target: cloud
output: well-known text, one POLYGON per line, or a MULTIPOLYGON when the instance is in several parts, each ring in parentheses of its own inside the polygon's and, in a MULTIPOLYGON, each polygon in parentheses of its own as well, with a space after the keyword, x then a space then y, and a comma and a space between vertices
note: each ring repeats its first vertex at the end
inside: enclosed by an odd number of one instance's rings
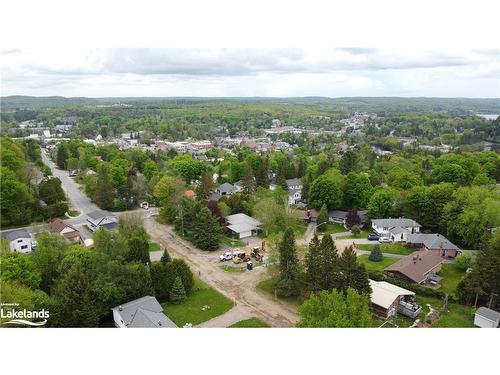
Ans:
POLYGON ((498 50, 443 51, 429 50, 355 48, 309 49, 286 48, 270 49, 170 49, 94 49, 28 50, 2 51, 2 94, 117 96, 157 95, 161 96, 198 95, 239 96, 253 95, 294 96, 315 95, 336 96, 359 95, 405 95, 410 92, 420 96, 432 95, 449 96, 498 96, 498 50), (481 84, 470 84, 475 80, 481 84), (480 89, 472 92, 472 87, 480 89), (471 88, 467 88, 466 80, 471 88))

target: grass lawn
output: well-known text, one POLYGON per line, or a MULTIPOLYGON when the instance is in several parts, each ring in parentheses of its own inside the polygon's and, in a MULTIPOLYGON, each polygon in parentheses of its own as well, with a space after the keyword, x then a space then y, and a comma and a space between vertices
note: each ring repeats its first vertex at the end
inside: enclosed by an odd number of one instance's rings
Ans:
POLYGON ((223 236, 220 241, 222 243, 229 246, 234 247, 242 247, 246 246, 246 243, 243 241, 238 239, 230 238, 226 236, 223 236))
MULTIPOLYGON (((257 285, 257 289, 267 294, 274 299, 275 297, 274 286, 278 280, 277 275, 261 282, 257 285)), ((277 299, 291 304, 297 307, 301 305, 304 300, 304 297, 279 297, 278 295, 277 299)))
POLYGON ((454 303, 449 303, 449 312, 441 311, 442 307, 442 301, 438 299, 434 298, 416 295, 416 300, 423 308, 419 316, 422 320, 429 311, 429 310, 426 304, 430 304, 434 308, 440 311, 440 319, 431 326, 434 328, 470 328, 474 327, 473 323, 474 317, 472 312, 474 308, 454 303))
POLYGON ((340 239, 363 239, 368 237, 372 232, 367 231, 363 230, 361 230, 360 234, 357 235, 357 236, 350 234, 352 235, 337 237, 340 239))
POLYGON ((80 212, 76 210, 68 210, 67 215, 70 217, 76 217, 80 215, 80 212))
POLYGON ((441 282, 441 290, 447 294, 454 295, 458 284, 465 275, 465 272, 460 270, 453 264, 443 264, 441 270, 438 274, 444 278, 441 282))
POLYGON ((149 250, 150 252, 157 251, 161 250, 160 245, 154 242, 150 242, 149 245, 149 250))
MULTIPOLYGON (((407 255, 411 254, 414 250, 407 248, 404 244, 398 243, 383 243, 379 245, 382 252, 382 253, 386 253, 403 255, 407 255)), ((358 244, 357 247, 362 250, 365 250, 370 251, 374 248, 375 244, 358 244)))
POLYGON ((382 271, 387 267, 395 263, 400 259, 396 258, 393 258, 385 257, 379 262, 373 262, 368 259, 369 255, 361 255, 357 257, 357 258, 360 263, 364 264, 367 270, 370 271, 382 271))
POLYGON ((270 327, 268 324, 259 319, 255 317, 249 319, 240 321, 230 326, 229 328, 266 328, 270 327))
POLYGON ((209 286, 199 279, 195 279, 195 285, 192 295, 183 303, 179 305, 175 305, 166 303, 162 305, 164 309, 164 313, 179 327, 183 327, 187 322, 196 325, 209 320, 223 314, 229 310, 234 306, 233 302, 214 289, 209 286), (210 309, 203 311, 202 308, 206 305, 210 306, 210 309))
MULTIPOLYGON (((330 234, 345 232, 347 231, 342 224, 334 223, 328 223, 326 226, 326 230, 323 232, 321 233, 330 234)), ((317 230, 319 231, 324 225, 323 225, 317 230)))

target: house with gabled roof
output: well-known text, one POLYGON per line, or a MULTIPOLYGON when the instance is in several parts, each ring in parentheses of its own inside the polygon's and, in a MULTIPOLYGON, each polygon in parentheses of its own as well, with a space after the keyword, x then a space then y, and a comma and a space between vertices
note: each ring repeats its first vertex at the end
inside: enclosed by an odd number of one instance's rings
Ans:
POLYGON ((414 220, 406 218, 390 218, 386 219, 372 219, 372 228, 377 234, 381 236, 388 237, 394 242, 406 242, 409 234, 418 233, 420 232, 421 225, 414 220))
POLYGON ((230 215, 226 217, 227 229, 237 238, 241 239, 257 235, 260 228, 259 228, 261 223, 257 220, 243 213, 237 213, 239 214, 230 215))
POLYGON ((423 251, 416 251, 409 255, 402 258, 397 262, 384 269, 384 272, 408 282, 411 282, 420 284, 425 283, 433 279, 434 276, 440 271, 443 260, 439 253, 432 251, 421 250, 423 251))
POLYGON ((431 234, 417 233, 415 234, 409 234, 407 237, 407 243, 413 246, 417 246, 428 251, 433 251, 438 253, 442 257, 450 258, 454 258, 462 251, 458 246, 454 244, 441 234, 431 234))
POLYGON ((103 211, 96 210, 87 214, 87 224, 90 230, 94 232, 100 228, 103 228, 107 230, 115 230, 118 226, 118 220, 116 216, 110 214, 103 211))
POLYGON ((80 233, 76 228, 60 219, 56 218, 49 223, 49 230, 54 233, 58 233, 66 238, 70 241, 76 243, 80 243, 82 240, 80 233))
POLYGON ((18 229, 10 231, 6 232, 3 232, 1 236, 9 242, 9 249, 14 252, 29 253, 33 250, 36 245, 36 241, 33 240, 31 234, 25 229, 18 229))
POLYGON ((178 328, 163 312, 163 308, 154 296, 145 296, 140 298, 118 306, 111 309, 113 313, 113 319, 117 328, 178 328))

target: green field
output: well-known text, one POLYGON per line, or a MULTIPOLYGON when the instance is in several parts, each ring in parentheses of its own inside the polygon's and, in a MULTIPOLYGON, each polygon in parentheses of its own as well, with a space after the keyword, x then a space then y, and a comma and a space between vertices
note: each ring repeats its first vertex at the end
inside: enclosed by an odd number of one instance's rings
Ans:
POLYGON ((350 234, 352 235, 343 236, 337 238, 341 239, 364 239, 368 237, 372 232, 367 231, 363 230, 361 230, 360 234, 358 234, 357 236, 350 234))
POLYGON ((454 295, 458 284, 465 275, 465 272, 460 270, 453 264, 443 264, 441 270, 438 274, 444 278, 441 282, 441 289, 442 291, 451 295, 454 295))
POLYGON ((160 245, 154 242, 150 242, 149 245, 149 250, 150 252, 157 251, 161 250, 160 245))
POLYGON ((270 327, 268 324, 259 319, 255 317, 249 319, 240 321, 230 326, 229 328, 266 328, 270 327))
POLYGON ((195 279, 195 284, 193 294, 183 303, 179 305, 167 304, 163 304, 165 314, 179 327, 183 327, 186 323, 190 323, 196 325, 209 320, 223 314, 229 310, 234 306, 233 302, 214 289, 209 286, 199 279, 195 279), (206 305, 211 308, 204 311, 202 309, 206 305))
POLYGON ((396 258, 393 258, 385 257, 379 262, 373 262, 368 259, 369 255, 361 255, 357 257, 359 263, 364 264, 368 272, 369 271, 382 271, 387 267, 395 263, 400 259, 396 258))
MULTIPOLYGON (((383 243, 379 245, 382 252, 382 253, 386 253, 403 255, 407 255, 411 254, 414 250, 407 248, 404 244, 398 243, 383 243)), ((375 244, 358 244, 357 247, 362 250, 370 251, 374 248, 375 244)))

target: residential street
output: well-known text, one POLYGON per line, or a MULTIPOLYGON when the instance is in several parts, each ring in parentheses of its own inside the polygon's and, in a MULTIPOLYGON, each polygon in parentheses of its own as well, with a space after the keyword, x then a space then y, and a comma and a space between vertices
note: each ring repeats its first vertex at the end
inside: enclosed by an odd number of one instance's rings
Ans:
MULTIPOLYGON (((144 222, 146 230, 154 241, 167 248, 172 255, 186 261, 195 275, 230 299, 234 300, 238 309, 234 309, 223 315, 230 314, 230 319, 220 317, 222 326, 232 324, 236 321, 247 319, 251 316, 255 316, 266 322, 273 327, 292 327, 300 319, 294 307, 279 301, 274 300, 256 289, 257 284, 268 277, 266 268, 259 267, 250 272, 246 272, 239 274, 224 272, 217 264, 207 261, 206 254, 175 234, 169 226, 159 224, 152 218, 147 218, 144 222)), ((161 259, 162 251, 150 253, 151 261, 161 259)))

